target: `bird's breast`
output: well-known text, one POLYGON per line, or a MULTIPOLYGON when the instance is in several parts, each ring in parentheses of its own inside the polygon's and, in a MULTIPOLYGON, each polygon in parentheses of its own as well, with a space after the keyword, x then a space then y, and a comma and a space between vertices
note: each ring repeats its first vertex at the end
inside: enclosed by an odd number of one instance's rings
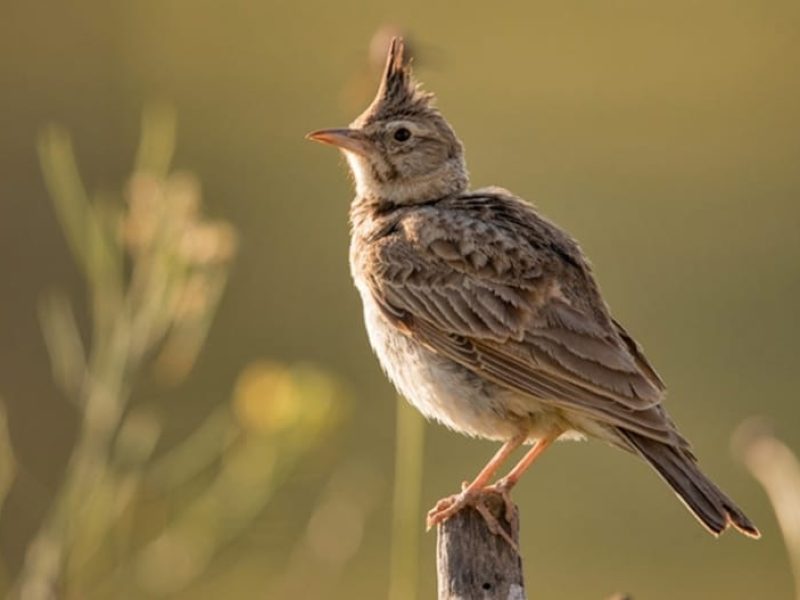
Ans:
POLYGON ((400 393, 429 419, 435 420, 454 430, 473 436, 496 440, 506 440, 526 429, 531 432, 531 437, 537 437, 536 430, 546 426, 551 415, 547 407, 530 397, 521 397, 478 375, 454 361, 433 353, 409 335, 399 330, 385 318, 365 280, 354 273, 354 280, 363 302, 365 325, 370 343, 384 371, 400 393))

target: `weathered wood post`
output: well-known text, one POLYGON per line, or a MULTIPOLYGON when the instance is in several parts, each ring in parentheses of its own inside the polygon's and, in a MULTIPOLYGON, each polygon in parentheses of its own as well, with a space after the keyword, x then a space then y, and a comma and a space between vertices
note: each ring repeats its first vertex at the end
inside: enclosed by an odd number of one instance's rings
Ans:
MULTIPOLYGON (((437 527, 437 568, 439 600, 526 600, 521 555, 504 537, 491 532, 483 517, 473 508, 467 507, 437 527)), ((505 504, 498 494, 487 495, 486 505, 517 546, 519 542, 519 511, 515 508, 515 514, 510 523, 505 516, 505 504)))

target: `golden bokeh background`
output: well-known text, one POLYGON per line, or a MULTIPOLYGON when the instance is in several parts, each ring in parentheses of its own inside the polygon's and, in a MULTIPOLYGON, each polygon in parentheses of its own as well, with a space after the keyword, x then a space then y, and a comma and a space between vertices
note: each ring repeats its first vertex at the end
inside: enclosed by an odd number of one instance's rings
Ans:
MULTIPOLYGON (((347 267, 347 206, 352 193, 342 158, 302 139, 307 130, 347 124, 369 102, 377 79, 368 49, 376 31, 390 23, 406 32, 414 48, 416 71, 465 143, 473 186, 502 185, 529 200, 582 241, 616 317, 638 338, 669 385, 668 408, 701 457, 701 464, 747 511, 764 532, 758 543, 730 533, 715 541, 700 528, 653 473, 631 457, 594 442, 559 445, 514 490, 522 512, 522 548, 530 597, 592 599, 628 590, 638 599, 792 597, 790 563, 767 497, 731 453, 731 434, 749 415, 765 415, 792 449, 800 449, 798 360, 800 276, 800 5, 793 1, 619 2, 564 1, 431 3, 140 0, 128 2, 87 1, 76 3, 6 2, 0 22, 0 332, 0 386, 15 463, 0 517, 3 589, 10 590, 26 570, 26 551, 64 492, 68 460, 85 431, 85 407, 68 399, 75 354, 68 344, 51 370, 48 349, 70 331, 62 309, 69 298, 81 340, 91 346, 98 300, 70 249, 92 235, 69 237, 53 197, 70 184, 70 155, 110 235, 159 198, 173 198, 189 220, 144 274, 180 265, 180 289, 154 308, 146 285, 136 296, 167 337, 154 339, 121 389, 130 397, 111 418, 107 489, 73 491, 72 509, 98 502, 109 519, 62 515, 78 542, 40 560, 69 564, 57 594, 74 598, 381 598, 389 589, 396 399, 369 349, 347 267), (46 345, 40 324, 48 318, 55 336, 46 345), (130 180, 135 164, 148 173, 130 180)), ((425 430, 420 507, 456 490, 495 450, 430 424, 425 430)), ((418 557, 420 599, 434 596, 434 534, 423 535, 421 513, 418 557)), ((121 247, 135 263, 135 243, 123 235, 121 247)), ((128 261, 116 276, 131 275, 128 261)))

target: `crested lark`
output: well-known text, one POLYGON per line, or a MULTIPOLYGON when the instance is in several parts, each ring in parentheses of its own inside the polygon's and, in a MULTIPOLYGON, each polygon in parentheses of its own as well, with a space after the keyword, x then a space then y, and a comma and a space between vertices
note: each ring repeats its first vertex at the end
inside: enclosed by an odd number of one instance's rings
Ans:
POLYGON ((316 131, 307 137, 343 149, 355 179, 356 195, 351 207, 352 236, 349 256, 353 278, 362 298, 368 338, 382 366, 398 390, 426 416, 465 434, 504 442, 500 449, 471 483, 458 494, 442 500, 428 513, 428 526, 441 522, 466 505, 475 505, 500 534, 479 498, 487 489, 507 495, 523 473, 554 440, 591 436, 643 458, 655 469, 703 525, 715 536, 731 525, 748 536, 759 537, 759 531, 735 503, 699 470, 693 453, 662 406, 666 388, 639 345, 611 315, 577 241, 509 191, 493 187, 470 192, 462 145, 449 124, 432 104, 432 95, 419 90, 404 59, 402 39, 393 39, 382 80, 375 100, 348 128, 316 131), (494 474, 515 449, 528 442, 533 447, 506 476, 490 486, 494 474))

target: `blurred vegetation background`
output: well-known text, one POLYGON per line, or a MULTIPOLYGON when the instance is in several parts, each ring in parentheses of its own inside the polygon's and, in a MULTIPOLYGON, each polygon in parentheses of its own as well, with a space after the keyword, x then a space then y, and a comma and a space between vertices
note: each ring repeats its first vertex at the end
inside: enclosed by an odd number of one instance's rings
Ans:
MULTIPOLYGON (((73 3, 6 2, 0 22, 0 256, 0 386, 10 450, 2 451, 0 490, 7 489, 0 519, 3 589, 43 580, 67 562, 67 593, 74 597, 275 598, 372 598, 403 588, 389 564, 411 573, 418 567, 420 598, 433 595, 434 535, 420 535, 418 557, 392 555, 390 537, 411 522, 397 511, 421 511, 474 474, 495 447, 426 426, 420 505, 393 492, 395 420, 422 450, 422 433, 397 409, 394 394, 371 356, 347 270, 347 206, 352 193, 342 160, 302 139, 310 129, 347 124, 370 99, 377 79, 368 49, 377 29, 391 22, 406 31, 415 47, 417 71, 465 142, 474 186, 501 184, 533 202, 582 241, 615 314, 641 341, 670 386, 669 409, 695 447, 704 467, 757 521, 765 537, 757 543, 732 535, 710 539, 648 469, 624 454, 592 444, 561 444, 514 492, 521 507, 528 588, 542 598, 600 598, 624 589, 638 598, 792 596, 791 566, 766 495, 730 454, 730 433, 749 414, 765 415, 790 448, 800 448, 797 353, 800 275, 800 5, 791 1, 637 3, 559 1, 461 4, 336 2, 87 2, 73 3), (167 253, 168 272, 134 278, 140 248, 123 234, 138 204, 146 218, 175 200, 196 225, 225 224, 229 252, 186 297, 212 301, 181 304, 162 288, 137 295, 142 282, 185 284, 207 245, 190 243, 187 255, 165 240, 145 247, 167 253), (93 378, 77 377, 94 357, 116 391, 98 433, 86 425, 93 378), (71 233, 65 205, 77 201, 94 226, 71 233), (147 314, 147 334, 104 313, 109 305, 115 317, 147 314), (114 339, 128 350, 121 364, 102 345, 114 339), (100 332, 140 331, 141 345, 100 332), (111 260, 87 266, 82 246, 111 260), (69 537, 70 545, 31 543, 69 537)), ((415 469, 397 461, 398 472, 413 480, 415 469)), ((414 553, 413 535, 399 545, 414 553)))

